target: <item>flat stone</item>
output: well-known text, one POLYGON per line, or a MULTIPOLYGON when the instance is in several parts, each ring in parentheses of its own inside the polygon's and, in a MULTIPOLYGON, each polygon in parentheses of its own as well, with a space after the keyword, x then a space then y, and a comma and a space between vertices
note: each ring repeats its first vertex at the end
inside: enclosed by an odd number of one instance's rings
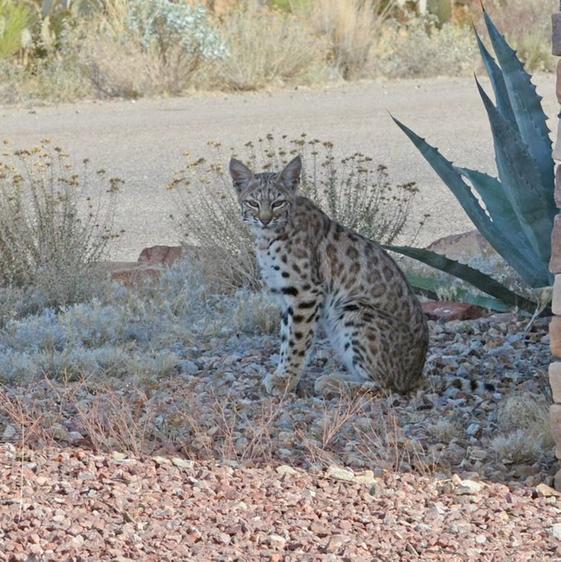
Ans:
POLYGON ((299 472, 292 467, 287 465, 282 465, 278 467, 275 470, 279 475, 284 476, 290 476, 297 475, 298 473, 299 472))
MULTIPOLYGON (((179 468, 184 469, 190 469, 194 468, 195 463, 191 460, 184 459, 177 457, 175 457, 171 459, 172 464, 179 468)), ((162 463, 157 463, 160 464, 162 463)))
POLYGON ((152 459, 157 465, 163 465, 170 464, 171 461, 167 458, 162 456, 153 456, 152 459))
POLYGON ((541 483, 536 486, 536 491, 540 497, 545 497, 560 496, 559 492, 547 485, 543 483, 541 483))
POLYGON ((553 401, 557 403, 561 403, 561 362, 552 362, 549 367, 549 380, 552 392, 553 401))
POLYGON ((557 540, 561 540, 561 523, 556 523, 558 524, 554 524, 551 529, 552 534, 557 540))
POLYGON ((355 480, 355 475, 353 471, 348 469, 343 468, 335 465, 330 465, 327 470, 326 476, 330 478, 351 482, 355 480))
POLYGON ((481 492, 483 488, 483 484, 482 483, 467 479, 462 479, 457 475, 453 475, 452 482, 455 486, 454 490, 457 495, 475 495, 481 492))
POLYGON ((13 439, 17 434, 17 428, 11 424, 7 424, 5 428, 2 435, 2 440, 5 441, 13 439))
POLYGON ((422 309, 428 319, 433 320, 448 321, 476 319, 486 315, 486 311, 482 308, 468 303, 460 303, 449 301, 427 301, 422 303, 422 309))

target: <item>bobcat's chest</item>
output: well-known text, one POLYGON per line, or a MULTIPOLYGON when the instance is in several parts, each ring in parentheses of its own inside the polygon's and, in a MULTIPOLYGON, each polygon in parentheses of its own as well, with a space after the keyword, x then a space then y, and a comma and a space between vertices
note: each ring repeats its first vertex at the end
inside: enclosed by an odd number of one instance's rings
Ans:
POLYGON ((276 248, 271 247, 264 251, 258 249, 257 256, 262 278, 265 284, 273 291, 282 291, 283 288, 288 286, 290 283, 289 277, 287 275, 288 265, 281 257, 281 253, 276 252, 276 248))

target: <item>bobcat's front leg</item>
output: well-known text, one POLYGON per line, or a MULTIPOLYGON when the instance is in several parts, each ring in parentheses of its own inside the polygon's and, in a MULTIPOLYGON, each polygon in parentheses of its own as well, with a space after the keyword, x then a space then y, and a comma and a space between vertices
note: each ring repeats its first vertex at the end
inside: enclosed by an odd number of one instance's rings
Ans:
POLYGON ((295 388, 299 381, 306 363, 308 353, 312 346, 320 313, 321 299, 315 296, 306 300, 295 298, 285 302, 285 307, 282 315, 281 328, 281 346, 279 363, 274 373, 266 376, 263 383, 268 393, 281 395, 295 388))

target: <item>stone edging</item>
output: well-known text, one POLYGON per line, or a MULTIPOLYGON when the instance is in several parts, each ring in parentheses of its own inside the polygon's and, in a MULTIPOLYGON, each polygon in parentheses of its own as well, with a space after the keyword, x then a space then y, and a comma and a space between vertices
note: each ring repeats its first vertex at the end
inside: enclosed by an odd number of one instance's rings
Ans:
MULTIPOLYGON (((556 218, 552 235, 552 253, 550 265, 550 269, 555 275, 553 294, 552 310, 554 315, 550 324, 551 351, 555 358, 561 359, 561 213, 556 218)), ((549 378, 554 403, 550 408, 550 419, 552 434, 555 441, 557 458, 561 460, 561 360, 556 360, 549 366, 549 378)), ((552 51, 554 55, 561 56, 561 2, 559 12, 552 15, 552 51)), ((555 199, 561 209, 561 163, 556 165, 555 189, 555 199)), ((554 152, 554 158, 557 162, 561 162, 561 125, 558 124, 557 140, 554 152)), ((557 67, 556 93, 559 104, 561 104, 561 59, 557 67)), ((555 476, 555 487, 561 491, 561 468, 555 476)))

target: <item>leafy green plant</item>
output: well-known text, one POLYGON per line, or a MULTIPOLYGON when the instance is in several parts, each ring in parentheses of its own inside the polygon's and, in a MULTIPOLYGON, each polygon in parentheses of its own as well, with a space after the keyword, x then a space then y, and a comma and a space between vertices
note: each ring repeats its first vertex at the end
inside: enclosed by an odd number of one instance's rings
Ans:
MULTIPOLYGON (((449 188, 482 234, 509 265, 513 267, 527 285, 533 288, 542 288, 550 285, 553 279, 548 266, 551 253, 551 232, 557 211, 554 199, 554 169, 549 131, 540 98, 523 65, 486 12, 485 21, 497 61, 492 56, 480 38, 476 37, 485 67, 489 75, 496 99, 495 104, 476 80, 490 123, 494 140, 498 179, 482 172, 456 166, 445 158, 438 150, 396 119, 397 123, 449 188)), ((493 293, 483 275, 457 267, 432 252, 414 250, 414 258, 466 280, 485 292, 506 302, 522 300, 516 295, 509 297, 493 293)), ((411 255, 413 249, 393 248, 397 252, 411 255)))
POLYGON ((0 59, 7 58, 13 56, 23 47, 23 42, 24 34, 31 22, 32 16, 31 11, 24 5, 8 0, 0 0, 0 59))

